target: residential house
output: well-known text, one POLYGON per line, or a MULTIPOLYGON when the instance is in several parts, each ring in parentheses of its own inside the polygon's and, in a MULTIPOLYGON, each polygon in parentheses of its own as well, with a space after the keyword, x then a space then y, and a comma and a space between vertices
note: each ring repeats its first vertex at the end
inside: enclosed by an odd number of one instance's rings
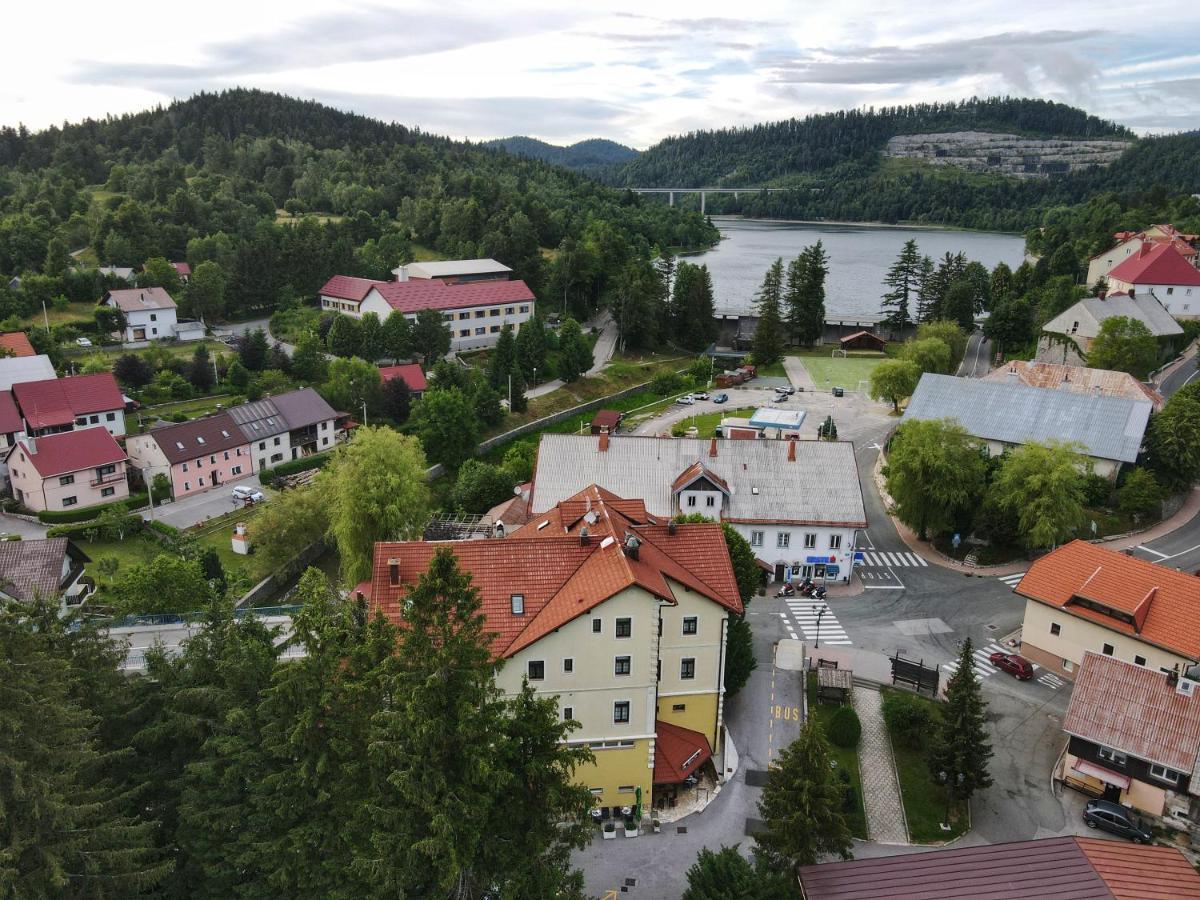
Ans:
POLYGON ((484 515, 483 520, 492 530, 493 536, 502 538, 530 521, 529 501, 532 483, 527 482, 514 487, 513 496, 494 506, 484 515))
POLYGON ((853 446, 847 442, 787 441, 731 441, 661 438, 630 435, 576 435, 544 434, 541 439, 534 474, 531 506, 535 518, 594 483, 623 497, 643 497, 648 514, 666 519, 679 514, 697 513, 731 524, 751 545, 757 558, 778 580, 807 577, 846 581, 850 578, 857 532, 867 524, 853 446))
POLYGON ((1149 226, 1146 230, 1135 232, 1124 231, 1114 234, 1115 246, 1090 258, 1086 283, 1090 286, 1107 277, 1114 268, 1136 255, 1146 246, 1170 245, 1193 266, 1200 265, 1200 256, 1197 252, 1196 246, 1200 236, 1179 233, 1171 224, 1149 226))
POLYGON ((130 267, 108 266, 101 266, 96 270, 102 275, 111 276, 130 284, 134 282, 136 275, 134 268, 130 267))
POLYGON ((458 284, 482 281, 508 281, 512 275, 512 269, 492 259, 471 259, 467 260, 433 261, 416 262, 400 266, 392 271, 398 282, 413 280, 429 280, 436 279, 448 284, 458 284))
POLYGON ((1030 441, 1061 441, 1077 444, 1096 474, 1113 480, 1122 464, 1136 461, 1153 405, 1148 399, 1132 399, 1028 386, 1013 379, 994 381, 926 373, 922 376, 904 414, 903 421, 955 419, 969 435, 984 443, 991 457, 1030 441))
POLYGON ((121 501, 129 496, 126 466, 128 459, 124 450, 105 429, 87 428, 81 430, 51 434, 44 437, 23 436, 7 451, 6 460, 14 498, 34 512, 84 508, 121 501))
POLYGON ((799 879, 804 900, 862 900, 867 897, 894 900, 962 900, 1009 900, 1013 898, 1059 898, 1065 900, 1178 900, 1200 897, 1200 876, 1178 848, 1132 844, 1118 840, 1065 836, 964 847, 943 847, 924 852, 816 864, 799 868, 799 879))
POLYGON ((9 390, 14 384, 56 378, 56 373, 54 367, 47 355, 41 354, 29 357, 6 357, 0 358, 0 390, 9 390))
POLYGON ((1017 360, 1013 360, 985 375, 984 380, 1004 382, 1016 382, 1032 387, 1061 390, 1075 393, 1119 397, 1136 400, 1148 400, 1157 412, 1165 403, 1163 396, 1128 373, 1083 367, 1017 360))
POLYGON ((1160 343, 1164 354, 1168 351, 1172 340, 1183 334, 1183 329, 1156 297, 1148 291, 1133 296, 1123 291, 1107 293, 1104 297, 1085 298, 1045 324, 1038 344, 1037 361, 1084 366, 1093 340, 1099 335, 1101 325, 1107 318, 1124 317, 1141 322, 1160 343))
POLYGON ((1183 671, 1200 657, 1200 578, 1086 542, 1077 539, 1036 560, 1013 590, 1027 599, 1022 632, 1022 655, 1057 674, 1073 679, 1087 650, 1162 672, 1183 671))
POLYGON ((66 537, 0 542, 0 598, 23 603, 31 603, 38 599, 57 602, 62 612, 83 603, 94 587, 93 583, 83 575, 85 564, 91 561, 88 556, 66 537))
POLYGON ((399 624, 404 618, 404 598, 440 547, 449 547, 479 593, 487 631, 494 634, 492 653, 506 663, 497 675, 497 686, 510 697, 520 692, 524 678, 539 694, 556 696, 561 717, 581 724, 568 741, 592 748, 596 762, 577 771, 576 778, 589 787, 603 816, 646 801, 668 805, 696 777, 712 787, 723 771, 709 762, 723 747, 723 656, 731 616, 744 613, 722 530, 715 524, 667 524, 649 514, 641 500, 627 500, 590 484, 506 539, 444 542, 377 542, 370 591, 371 605, 399 624))
POLYGON ((0 492, 8 492, 10 485, 7 464, 5 460, 8 451, 24 433, 24 424, 18 409, 10 391, 0 391, 0 492))
POLYGON ((0 333, 0 357, 31 357, 37 355, 29 340, 28 335, 22 331, 14 332, 0 333))
POLYGON ((126 326, 122 334, 122 340, 128 343, 145 341, 174 339, 184 341, 203 339, 204 327, 202 323, 186 320, 178 321, 176 303, 165 289, 158 287, 114 290, 107 292, 101 302, 122 312, 126 320, 126 326))
POLYGON ((403 365, 383 366, 379 368, 381 381, 384 384, 398 378, 402 380, 407 387, 413 399, 419 399, 427 389, 427 379, 419 364, 401 364, 403 365))
POLYGON ((337 414, 319 394, 310 387, 232 407, 227 413, 238 427, 249 445, 256 472, 305 456, 334 449, 337 439, 337 414))
POLYGON ((1180 829, 1195 829, 1200 836, 1200 783, 1194 784, 1200 748, 1200 682, 1175 671, 1167 673, 1088 650, 1079 669, 1062 727, 1070 739, 1054 777, 1077 790, 1136 808, 1180 829))
POLYGON ((1200 319, 1200 271, 1170 243, 1154 244, 1143 244, 1138 252, 1111 270, 1107 278, 1109 290, 1135 295, 1148 294, 1156 298, 1170 314, 1181 319, 1200 319))
POLYGON ((173 262, 169 264, 175 269, 179 276, 182 283, 187 284, 190 280, 192 272, 190 265, 186 262, 173 262))
POLYGON ((227 411, 181 423, 158 427, 145 434, 130 436, 126 442, 131 465, 140 471, 145 482, 150 485, 157 474, 165 474, 171 482, 173 499, 179 499, 249 477, 255 471, 249 442, 227 411))
POLYGON ((26 433, 39 436, 77 429, 102 427, 115 437, 120 438, 126 435, 125 400, 113 375, 106 372, 65 378, 25 382, 13 386, 12 393, 24 420, 26 433))

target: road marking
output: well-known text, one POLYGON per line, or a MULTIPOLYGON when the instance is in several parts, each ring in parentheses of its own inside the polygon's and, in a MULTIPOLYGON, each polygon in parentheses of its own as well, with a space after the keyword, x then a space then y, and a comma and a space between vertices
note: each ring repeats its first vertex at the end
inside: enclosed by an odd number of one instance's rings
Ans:
POLYGON ((1168 554, 1166 554, 1143 545, 1139 545, 1135 548, 1155 555, 1160 559, 1168 558, 1168 554))
POLYGON ((1037 681, 1052 690, 1058 690, 1066 684, 1065 680, 1060 678, 1052 673, 1048 672, 1039 677, 1037 681))
MULTIPOLYGON (((984 679, 996 673, 1000 670, 990 662, 989 657, 992 652, 1008 652, 1005 648, 993 641, 984 647, 975 649, 972 654, 973 659, 972 666, 978 678, 984 679)), ((947 672, 950 677, 955 674, 959 666, 959 659, 957 658, 944 664, 940 667, 947 672)))
POLYGON ((852 642, 832 611, 822 601, 812 600, 787 600, 786 605, 798 628, 806 639, 815 641, 819 640, 831 645, 851 645, 852 642), (827 610, 819 616, 819 629, 817 611, 823 607, 827 610))
POLYGON ((869 551, 860 549, 855 552, 861 553, 863 558, 858 567, 860 569, 864 567, 885 568, 893 566, 915 568, 928 566, 928 562, 923 559, 920 555, 912 552, 886 552, 877 550, 869 551))
POLYGON ((863 585, 863 589, 890 590, 903 590, 905 589, 903 585, 863 585))
POLYGON ((1025 576, 1026 572, 1021 572, 998 577, 998 579, 1011 588, 1015 588, 1020 581, 1025 576))
POLYGON ((1176 557, 1191 553, 1197 550, 1200 550, 1200 544, 1174 554, 1162 557, 1162 561, 1176 558, 1176 557))

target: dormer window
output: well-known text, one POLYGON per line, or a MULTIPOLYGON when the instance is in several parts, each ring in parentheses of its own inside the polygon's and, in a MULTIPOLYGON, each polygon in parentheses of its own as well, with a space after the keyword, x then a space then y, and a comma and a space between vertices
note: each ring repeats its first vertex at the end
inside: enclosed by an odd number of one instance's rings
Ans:
POLYGON ((510 598, 511 611, 513 615, 524 615, 524 598, 523 594, 512 594, 510 598))

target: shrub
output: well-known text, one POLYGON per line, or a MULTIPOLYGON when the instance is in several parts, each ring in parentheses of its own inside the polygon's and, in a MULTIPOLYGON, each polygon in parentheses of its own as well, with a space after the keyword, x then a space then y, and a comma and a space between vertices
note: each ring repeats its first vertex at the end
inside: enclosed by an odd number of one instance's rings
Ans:
POLYGON ((861 734, 861 726, 859 718, 853 709, 847 706, 842 706, 835 710, 828 721, 827 732, 830 741, 837 746, 846 749, 853 749, 857 747, 861 734))
POLYGON ((882 708, 884 719, 892 738, 903 746, 914 749, 923 747, 933 733, 936 717, 935 707, 933 703, 915 695, 899 691, 889 690, 884 693, 882 708))
POLYGON ((651 381, 650 386, 651 391, 662 396, 673 394, 683 390, 685 385, 684 379, 679 374, 670 372, 665 372, 658 375, 651 381))
POLYGON ((148 505, 148 494, 143 492, 134 494, 117 502, 79 509, 53 510, 45 510, 37 513, 38 520, 45 524, 65 524, 89 521, 98 517, 107 509, 117 506, 122 506, 128 509, 139 509, 148 505))
POLYGON ((332 457, 332 451, 324 452, 284 462, 272 468, 263 469, 258 473, 260 480, 263 484, 268 484, 274 479, 299 472, 324 468, 330 461, 332 457))
MULTIPOLYGON (((46 538, 57 537, 66 537, 75 541, 91 541, 104 538, 98 521, 87 521, 83 523, 55 525, 47 529, 46 538)), ((131 537, 141 531, 149 524, 139 518, 131 517, 126 534, 126 538, 131 537)))
POLYGON ((1102 507, 1107 505, 1111 495, 1112 485, 1107 479, 1094 473, 1088 473, 1083 476, 1083 485, 1085 504, 1090 507, 1102 507))

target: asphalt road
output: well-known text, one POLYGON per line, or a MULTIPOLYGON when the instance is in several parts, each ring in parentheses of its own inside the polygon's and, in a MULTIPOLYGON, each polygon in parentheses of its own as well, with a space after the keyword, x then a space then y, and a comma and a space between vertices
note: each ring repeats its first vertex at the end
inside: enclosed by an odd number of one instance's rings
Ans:
MULTIPOLYGON (((1200 572, 1200 514, 1175 531, 1156 540, 1150 541, 1135 547, 1133 552, 1137 557, 1186 572, 1200 572)), ((1200 589, 1200 579, 1198 579, 1198 589, 1200 589)))
POLYGON ((976 330, 970 335, 964 357, 957 374, 964 377, 981 378, 989 374, 992 349, 992 345, 984 336, 982 331, 976 330))
POLYGON ((1165 378, 1159 386, 1159 391, 1166 397, 1170 396, 1181 388, 1190 383, 1194 383, 1200 376, 1200 371, 1197 366, 1200 362, 1200 353, 1193 353, 1190 359, 1165 378))

